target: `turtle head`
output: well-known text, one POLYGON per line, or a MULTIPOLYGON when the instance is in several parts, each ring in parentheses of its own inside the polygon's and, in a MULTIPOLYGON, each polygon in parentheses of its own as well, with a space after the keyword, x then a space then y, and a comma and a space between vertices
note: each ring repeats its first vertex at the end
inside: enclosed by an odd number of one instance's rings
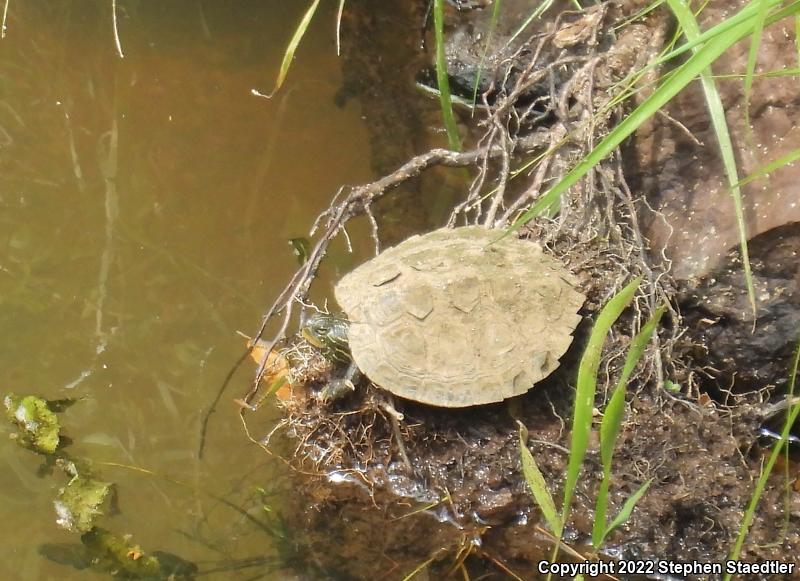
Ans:
POLYGON ((321 312, 315 314, 308 319, 301 329, 302 336, 310 343, 321 350, 324 356, 331 361, 346 363, 351 361, 348 342, 348 334, 349 321, 344 317, 321 312))

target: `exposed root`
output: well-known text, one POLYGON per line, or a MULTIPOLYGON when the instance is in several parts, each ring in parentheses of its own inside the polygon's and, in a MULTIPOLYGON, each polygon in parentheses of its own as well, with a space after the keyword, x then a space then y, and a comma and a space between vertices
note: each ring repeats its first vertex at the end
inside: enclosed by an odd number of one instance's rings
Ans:
MULTIPOLYGON (((576 365, 579 345, 562 359, 562 367, 536 390, 539 397, 524 397, 512 414, 502 405, 444 412, 404 401, 392 402, 373 385, 364 385, 340 401, 322 402, 317 394, 334 372, 310 347, 292 335, 296 304, 306 308, 307 294, 332 239, 356 216, 367 214, 378 254, 380 248, 377 223, 371 213, 373 203, 399 185, 434 166, 467 167, 476 172, 468 190, 449 216, 448 224, 481 224, 500 229, 514 222, 596 145, 623 113, 620 96, 630 95, 637 75, 663 34, 664 26, 631 24, 616 39, 609 33, 612 10, 603 4, 581 13, 564 12, 549 31, 534 36, 498 68, 481 99, 480 136, 474 149, 463 153, 437 149, 413 158, 393 173, 372 183, 339 191, 330 207, 317 217, 311 232, 321 231, 308 257, 264 315, 255 339, 260 338, 271 321, 278 325, 266 343, 268 352, 278 347, 293 366, 291 383, 306 386, 281 403, 287 418, 259 442, 266 448, 277 429, 294 438, 293 464, 332 481, 351 483, 387 514, 391 506, 379 493, 388 491, 396 502, 475 535, 474 543, 449 547, 456 571, 491 531, 490 525, 524 521, 529 533, 539 516, 530 506, 527 487, 517 472, 519 436, 514 419, 520 418, 531 433, 527 441, 548 481, 557 482, 564 472, 569 445, 567 423, 572 404, 570 367, 576 365)), ((700 396, 696 374, 684 361, 686 346, 668 259, 650 254, 641 224, 663 218, 627 187, 618 151, 601 162, 561 199, 555 217, 539 216, 524 227, 522 235, 538 240, 574 272, 587 299, 584 314, 595 313, 635 275, 643 280, 632 307, 615 326, 603 352, 597 406, 602 407, 619 376, 630 341, 660 306, 668 307, 664 326, 655 334, 634 376, 614 474, 622 494, 611 501, 613 505, 652 478, 650 517, 668 523, 675 538, 690 529, 705 556, 720 559, 719 542, 728 538, 741 500, 722 484, 714 470, 725 471, 732 482, 749 473, 747 456, 765 405, 763 395, 735 396, 729 393, 722 405, 700 396), (708 459, 703 438, 714 444, 717 456, 708 459), (701 486, 710 491, 706 499, 689 498, 701 486), (685 524, 669 510, 682 510, 685 524), (683 472, 682 466, 698 467, 695 472, 683 472)), ((665 533, 639 543, 654 555, 691 556, 665 533)), ((241 414, 246 428, 246 412, 258 407, 269 353, 262 358, 241 414)), ((589 455, 578 495, 589 504, 600 469, 596 456, 589 455)), ((573 510, 574 520, 591 521, 591 509, 587 505, 573 510)), ((585 533, 578 525, 566 535, 576 544, 585 533)), ((510 542, 499 533, 496 546, 504 547, 510 542)), ((506 558, 489 561, 507 568, 506 558)), ((624 544, 616 554, 627 555, 624 544)))

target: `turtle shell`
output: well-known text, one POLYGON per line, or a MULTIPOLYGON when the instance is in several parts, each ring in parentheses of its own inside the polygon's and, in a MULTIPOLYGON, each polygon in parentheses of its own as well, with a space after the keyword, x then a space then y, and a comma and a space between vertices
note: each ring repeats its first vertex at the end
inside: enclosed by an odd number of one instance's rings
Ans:
POLYGON ((572 333, 579 320, 578 310, 586 298, 574 288, 575 279, 537 244, 480 227, 463 227, 453 229, 445 228, 408 239, 373 258, 343 277, 335 289, 336 299, 350 319, 349 340, 354 362, 374 383, 398 396, 436 406, 461 407, 497 402, 525 392, 559 366, 559 360, 572 342, 572 333))

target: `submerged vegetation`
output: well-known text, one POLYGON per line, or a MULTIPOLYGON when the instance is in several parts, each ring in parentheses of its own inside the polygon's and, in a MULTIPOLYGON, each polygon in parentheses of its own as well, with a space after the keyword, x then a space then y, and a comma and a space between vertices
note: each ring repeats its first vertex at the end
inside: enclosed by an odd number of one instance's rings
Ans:
POLYGON ((63 438, 57 414, 77 402, 70 400, 48 401, 32 395, 22 396, 7 394, 4 399, 8 419, 18 428, 14 439, 22 446, 40 455, 44 461, 40 473, 52 473, 56 467, 69 480, 58 491, 54 504, 57 525, 80 536, 80 545, 43 545, 40 550, 44 556, 80 570, 89 568, 118 577, 137 579, 190 579, 197 571, 196 565, 169 553, 159 552, 147 554, 127 536, 121 536, 99 527, 96 522, 109 514, 115 493, 113 484, 99 480, 88 460, 71 456, 65 449, 68 438, 63 438))
MULTIPOLYGON (((228 574, 241 570, 254 570, 264 572, 280 571, 299 559, 293 539, 282 520, 280 512, 271 508, 274 501, 262 487, 254 491, 255 513, 203 489, 198 491, 250 524, 274 545, 280 556, 275 558, 262 555, 238 560, 226 559, 204 562, 202 572, 196 564, 173 553, 159 550, 146 551, 136 542, 131 534, 115 532, 101 525, 113 522, 112 518, 119 513, 118 486, 114 483, 103 481, 95 466, 101 464, 109 468, 120 468, 166 480, 184 489, 194 489, 192 485, 138 467, 109 462, 95 463, 86 458, 72 456, 67 449, 72 440, 63 434, 58 415, 78 402, 74 400, 48 401, 34 395, 22 396, 8 394, 4 399, 8 419, 18 430, 12 437, 20 446, 37 454, 44 461, 37 474, 55 478, 63 477, 67 480, 58 490, 53 501, 56 525, 78 536, 79 543, 44 543, 38 547, 39 553, 51 561, 82 571, 86 569, 124 579, 192 579, 213 573, 228 574)), ((303 564, 303 568, 314 569, 311 565, 303 564)))

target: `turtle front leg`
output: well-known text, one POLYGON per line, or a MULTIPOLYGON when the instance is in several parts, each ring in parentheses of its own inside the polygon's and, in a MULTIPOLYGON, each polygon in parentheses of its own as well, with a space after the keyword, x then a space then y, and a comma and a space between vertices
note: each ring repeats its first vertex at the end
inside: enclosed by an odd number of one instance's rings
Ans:
POLYGON ((359 379, 361 375, 356 364, 351 361, 343 378, 335 379, 330 381, 320 390, 319 395, 320 400, 324 403, 331 403, 341 399, 355 391, 355 384, 359 379))

